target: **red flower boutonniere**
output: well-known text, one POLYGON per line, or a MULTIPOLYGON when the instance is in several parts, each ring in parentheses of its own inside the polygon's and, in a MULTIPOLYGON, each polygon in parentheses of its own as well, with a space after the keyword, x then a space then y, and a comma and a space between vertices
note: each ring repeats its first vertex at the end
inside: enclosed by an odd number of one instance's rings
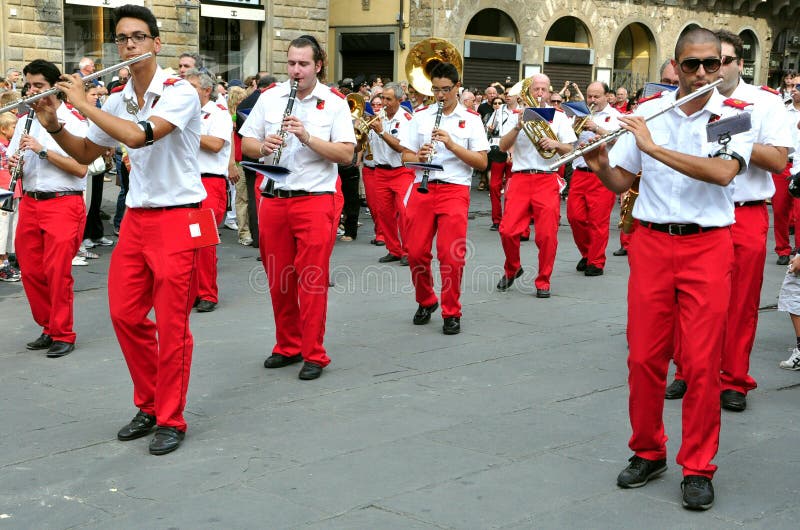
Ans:
POLYGON ((610 122, 610 116, 606 116, 605 121, 606 123, 610 122))
POLYGON ((464 129, 466 124, 465 120, 460 120, 458 126, 463 129, 463 127, 464 129))
POLYGON ((316 109, 319 110, 323 110, 325 106, 325 100, 321 99, 317 99, 316 109))

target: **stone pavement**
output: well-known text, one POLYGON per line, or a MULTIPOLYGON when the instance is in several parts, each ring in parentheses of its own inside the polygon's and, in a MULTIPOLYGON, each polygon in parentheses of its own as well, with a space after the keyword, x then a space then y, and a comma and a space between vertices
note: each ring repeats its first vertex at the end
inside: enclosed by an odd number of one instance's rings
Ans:
MULTIPOLYGON (((773 310, 783 271, 768 254, 759 331, 751 366, 760 387, 750 394, 746 413, 724 413, 713 509, 699 514, 681 509, 680 470, 674 462, 680 439, 680 402, 667 401, 664 414, 669 436, 669 471, 639 490, 619 490, 614 480, 629 458, 625 334, 627 259, 610 256, 604 277, 587 278, 573 270, 579 257, 563 217, 551 300, 532 297, 536 251, 532 242, 523 244, 524 275, 508 293, 494 292, 503 266, 498 234, 488 230, 488 195, 474 190, 461 335, 443 336, 439 312, 428 326, 413 326, 410 319, 416 309, 407 268, 376 263, 385 250, 368 245, 373 230, 368 217, 356 242, 337 244, 333 259, 335 287, 331 289, 326 344, 333 362, 317 382, 298 381, 298 366, 268 371, 261 365, 273 343, 274 325, 255 249, 240 247, 233 232, 223 229, 219 263, 221 302, 216 312, 191 316, 196 345, 186 413, 190 428, 182 448, 158 458, 147 454, 148 438, 122 444, 114 435, 133 415, 131 383, 108 318, 106 278, 110 249, 99 248, 102 258, 75 270, 77 351, 53 361, 23 347, 38 334, 19 284, 0 284, 5 346, 0 350, 0 425, 0 528, 304 528, 321 529, 736 528, 796 528, 800 514, 797 447, 800 374, 777 368, 795 339, 787 316, 773 310)), ((117 188, 107 184, 105 211, 117 188)), ((614 230, 608 253, 618 247, 614 230)))

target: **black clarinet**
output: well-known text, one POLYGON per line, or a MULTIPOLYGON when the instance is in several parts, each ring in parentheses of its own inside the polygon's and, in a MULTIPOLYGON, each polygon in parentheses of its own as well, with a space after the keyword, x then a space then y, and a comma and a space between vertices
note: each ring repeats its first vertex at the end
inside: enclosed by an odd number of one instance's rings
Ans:
MULTIPOLYGON (((0 203, 0 210, 11 212, 15 211, 14 193, 18 179, 22 173, 21 169, 22 165, 22 150, 18 149, 15 154, 19 155, 18 161, 11 174, 11 178, 9 184, 9 191, 13 194, 0 203)), ((29 135, 35 113, 33 109, 29 110, 23 129, 23 135, 29 135)))
MULTIPOLYGON (((423 175, 421 183, 417 190, 420 193, 426 194, 429 192, 428 187, 428 182, 430 173, 430 169, 424 169, 423 175)), ((437 113, 435 119, 432 134, 439 128, 443 111, 444 102, 439 101, 437 105, 437 113)), ((427 162, 430 163, 435 155, 435 149, 432 149, 431 152, 427 158, 427 162)), ((433 146, 433 139, 431 142, 433 146)))
MULTIPOLYGON (((291 115, 294 103, 295 103, 298 86, 298 81, 293 79, 286 108, 284 112, 281 124, 280 134, 282 141, 281 145, 273 152, 273 165, 279 166, 283 148, 288 133, 283 127, 283 121, 291 115)), ((275 181, 266 176, 267 180, 262 195, 269 197, 274 197, 274 191, 275 181)))

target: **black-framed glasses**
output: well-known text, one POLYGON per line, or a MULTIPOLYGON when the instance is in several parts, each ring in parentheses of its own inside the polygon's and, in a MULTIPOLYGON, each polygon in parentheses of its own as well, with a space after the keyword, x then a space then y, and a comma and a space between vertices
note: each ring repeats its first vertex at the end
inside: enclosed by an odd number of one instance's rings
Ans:
POLYGON ((453 85, 446 87, 432 87, 432 91, 434 94, 439 93, 448 94, 456 87, 453 85))
POLYGON ((683 60, 680 65, 681 70, 685 73, 695 73, 699 68, 702 65, 706 73, 712 73, 716 72, 720 69, 722 62, 720 58, 714 57, 704 58, 706 59, 690 58, 683 60))
POLYGON ((734 56, 732 56, 722 55, 721 60, 721 64, 726 66, 735 61, 738 61, 738 57, 734 56))
POLYGON ((123 34, 119 34, 114 37, 114 42, 119 46, 126 45, 129 39, 136 44, 140 44, 144 42, 148 39, 153 39, 156 37, 142 33, 136 33, 129 36, 123 34))
POLYGON ((503 104, 502 102, 497 101, 492 103, 493 106, 499 106, 503 104))

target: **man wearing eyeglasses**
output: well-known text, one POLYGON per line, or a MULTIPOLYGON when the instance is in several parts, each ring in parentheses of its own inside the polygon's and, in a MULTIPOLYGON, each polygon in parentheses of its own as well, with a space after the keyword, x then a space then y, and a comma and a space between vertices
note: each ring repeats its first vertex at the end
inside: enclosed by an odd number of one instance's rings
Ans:
POLYGON ((63 149, 83 163, 88 163, 119 143, 127 145, 131 165, 126 203, 127 209, 109 268, 109 305, 111 320, 132 378, 134 389, 134 403, 140 412, 118 432, 118 440, 127 441, 146 436, 155 428, 156 432, 149 445, 150 454, 161 455, 178 449, 187 428, 183 413, 185 407, 193 345, 188 319, 197 292, 192 277, 198 254, 191 233, 189 218, 206 196, 200 177, 198 154, 200 143, 200 104, 196 90, 187 81, 167 75, 158 65, 156 55, 161 49, 158 25, 153 13, 142 6, 126 5, 114 10, 115 39, 121 59, 129 59, 150 51, 153 56, 130 65, 131 79, 122 90, 111 95, 101 110, 87 103, 80 76, 65 77, 57 86, 91 122, 87 139, 77 137, 60 127, 52 110, 47 105, 38 105, 37 114, 41 122, 63 149), (155 322, 147 317, 152 308, 155 313, 155 322))
POLYGON ((618 193, 628 190, 638 172, 642 172, 639 193, 632 215, 641 222, 633 233, 629 252, 628 323, 629 409, 632 432, 628 445, 635 454, 616 480, 620 488, 639 488, 666 470, 666 438, 663 420, 664 394, 675 326, 680 326, 680 362, 689 387, 683 400, 682 441, 676 462, 683 468, 683 507, 703 511, 714 504, 713 477, 717 467, 712 461, 718 449, 720 422, 720 364, 725 332, 725 323, 730 298, 733 245, 730 228, 734 221, 733 178, 747 169, 753 144, 750 132, 733 135, 727 144, 706 141, 706 128, 709 123, 745 112, 714 90, 670 110, 646 123, 643 118, 719 78, 721 51, 719 39, 708 29, 695 28, 682 35, 676 43, 674 64, 679 67, 679 89, 641 103, 632 116, 620 116, 621 127, 633 133, 621 136, 610 152, 604 145, 583 155, 587 163, 609 189, 618 193))
MULTIPOLYGON (((431 70, 433 96, 443 104, 441 118, 438 128, 434 128, 438 105, 428 107, 416 112, 406 128, 400 131, 400 143, 403 148, 402 162, 426 162, 432 157, 431 163, 443 165, 443 171, 431 173, 427 193, 419 193, 417 184, 411 188, 407 201, 407 215, 408 257, 418 308, 412 320, 415 325, 426 325, 439 304, 433 285, 431 266, 431 247, 435 235, 442 287, 441 298, 444 335, 459 334, 461 313, 460 292, 466 253, 467 218, 473 169, 484 169, 487 164, 488 142, 478 113, 461 105, 458 100, 458 90, 461 84, 457 69, 450 63, 440 63, 431 70)), ((417 169, 415 183, 421 182, 424 172, 417 169)))

